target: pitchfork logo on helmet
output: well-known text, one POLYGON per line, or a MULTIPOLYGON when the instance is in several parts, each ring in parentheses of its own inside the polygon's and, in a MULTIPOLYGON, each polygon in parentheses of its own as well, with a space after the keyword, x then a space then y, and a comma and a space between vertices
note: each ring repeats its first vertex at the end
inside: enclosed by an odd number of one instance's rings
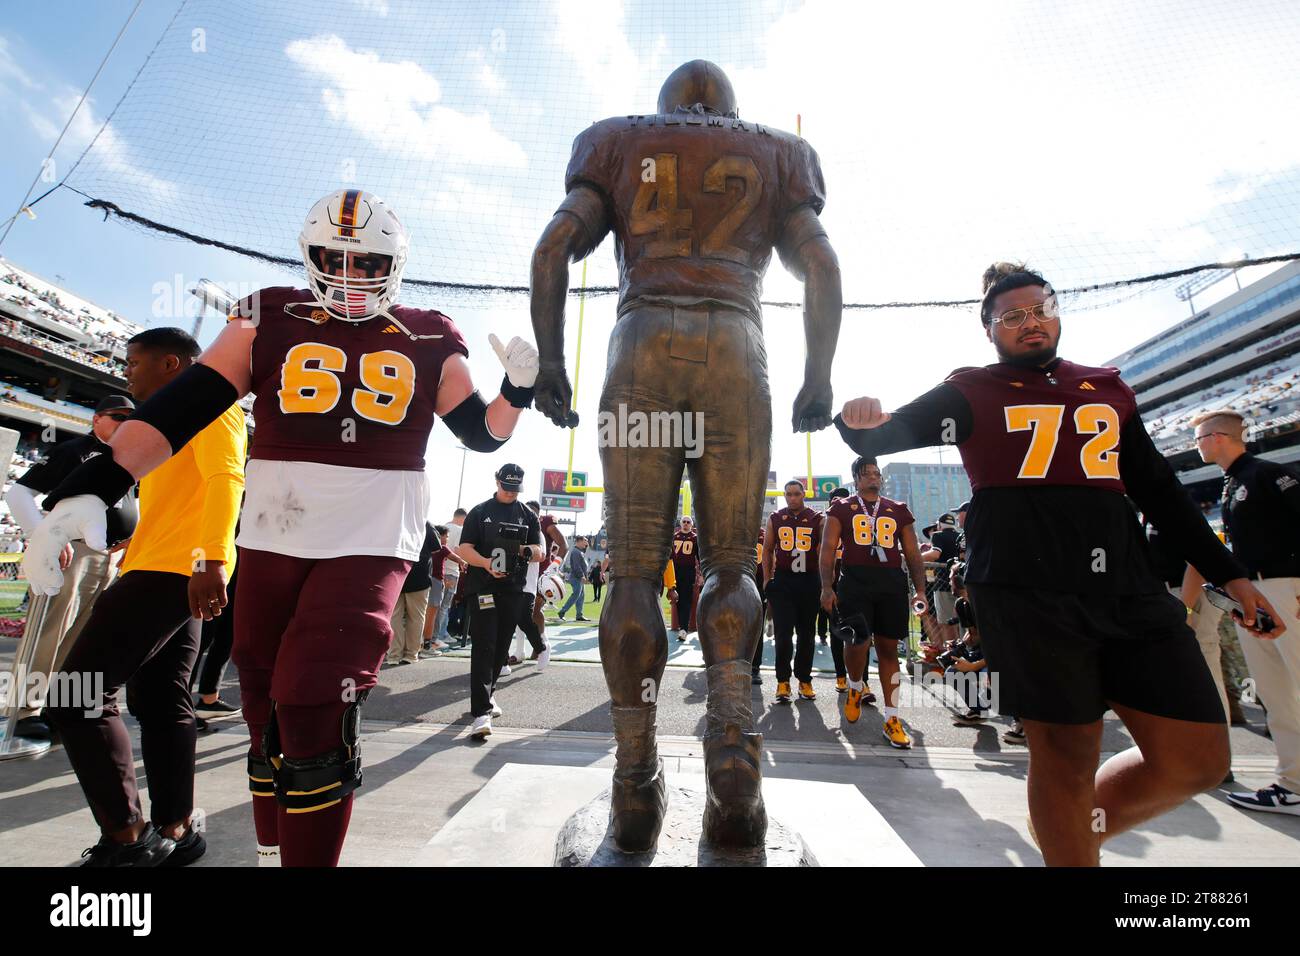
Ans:
POLYGON ((565 585, 560 575, 560 570, 558 566, 543 574, 539 582, 539 593, 544 597, 544 606, 551 607, 560 607, 565 599, 566 590, 565 585))
POLYGON ((300 249, 309 279, 309 288, 319 303, 332 317, 354 322, 365 321, 388 309, 396 300, 409 247, 409 238, 406 230, 390 206, 377 196, 358 188, 335 191, 317 202, 309 212, 299 238, 300 249))

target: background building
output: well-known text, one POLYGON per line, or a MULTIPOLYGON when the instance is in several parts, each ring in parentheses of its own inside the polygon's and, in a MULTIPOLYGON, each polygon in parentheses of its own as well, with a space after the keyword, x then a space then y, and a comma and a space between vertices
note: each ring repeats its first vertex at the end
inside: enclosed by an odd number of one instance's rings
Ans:
POLYGON ((963 466, 959 463, 951 464, 916 464, 905 462, 893 462, 884 466, 882 473, 884 480, 883 496, 907 503, 917 521, 918 531, 934 522, 940 514, 952 510, 971 497, 971 486, 963 466))
POLYGON ((1248 448, 1262 457, 1281 462, 1300 462, 1300 347, 1300 262, 1290 263, 1111 360, 1137 395, 1138 408, 1157 447, 1173 465, 1181 481, 1204 506, 1212 523, 1218 525, 1222 474, 1216 466, 1203 464, 1196 453, 1191 419, 1205 410, 1229 407, 1245 415, 1250 425, 1248 448))

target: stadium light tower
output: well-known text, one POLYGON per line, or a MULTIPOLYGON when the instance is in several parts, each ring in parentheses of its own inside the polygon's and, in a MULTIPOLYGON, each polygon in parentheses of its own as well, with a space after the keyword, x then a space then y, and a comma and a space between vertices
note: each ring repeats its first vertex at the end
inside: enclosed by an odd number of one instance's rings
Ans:
MULTIPOLYGON (((1196 314, 1193 297, 1231 275, 1236 279, 1237 288, 1239 292, 1241 287, 1237 268, 1210 270, 1196 275, 1175 288, 1175 294, 1179 300, 1188 302, 1193 318, 1196 314)), ((1250 259, 1244 252, 1238 258, 1242 260, 1250 259)))
MULTIPOLYGON (((206 307, 220 312, 223 318, 230 315, 236 303, 236 299, 222 287, 207 279, 202 278, 188 291, 194 296, 206 307)), ((201 308, 195 318, 192 333, 193 337, 197 340, 200 332, 205 311, 201 308)))

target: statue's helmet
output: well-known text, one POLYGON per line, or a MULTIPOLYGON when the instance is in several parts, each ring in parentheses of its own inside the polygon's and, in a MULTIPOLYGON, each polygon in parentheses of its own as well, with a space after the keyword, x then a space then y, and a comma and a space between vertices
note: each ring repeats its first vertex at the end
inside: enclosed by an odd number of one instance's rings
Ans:
POLYGON ((715 64, 707 60, 697 59, 683 64, 672 72, 661 87, 658 100, 658 113, 663 114, 673 113, 678 107, 690 110, 698 106, 706 112, 732 117, 738 117, 738 110, 732 85, 723 71, 715 64))

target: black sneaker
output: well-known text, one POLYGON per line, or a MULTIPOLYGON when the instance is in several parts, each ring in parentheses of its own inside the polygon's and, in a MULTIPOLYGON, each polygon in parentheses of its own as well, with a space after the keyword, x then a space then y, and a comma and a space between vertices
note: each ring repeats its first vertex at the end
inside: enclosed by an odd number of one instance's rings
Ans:
POLYGON ((979 710, 972 710, 960 715, 954 720, 954 725, 959 726, 982 726, 987 720, 987 712, 979 710))
POLYGON ((1022 745, 1026 745, 1026 737, 1022 726, 1018 722, 1002 734, 1002 741, 1011 744, 1022 745))
POLYGON ((580 615, 576 619, 577 622, 590 622, 590 619, 580 615))
POLYGON ((232 705, 219 698, 214 703, 206 703, 199 699, 194 702, 194 711, 197 717, 210 719, 226 717, 236 715, 241 712, 241 708, 232 705))
POLYGON ((152 867, 160 865, 175 849, 176 842, 164 837, 150 822, 137 842, 124 844, 113 841, 106 837, 101 838, 98 844, 83 851, 84 862, 79 865, 86 867, 152 867))
POLYGON ((191 827, 181 839, 175 842, 175 847, 172 853, 160 864, 165 867, 180 867, 187 866, 201 858, 206 851, 206 842, 201 834, 191 827))
POLYGON ((50 727, 41 716, 30 716, 18 720, 14 729, 14 736, 35 741, 52 741, 53 735, 50 727))
POLYGON ((761 675, 759 671, 753 671, 751 678, 751 684, 757 686, 762 685, 762 680, 761 675))

